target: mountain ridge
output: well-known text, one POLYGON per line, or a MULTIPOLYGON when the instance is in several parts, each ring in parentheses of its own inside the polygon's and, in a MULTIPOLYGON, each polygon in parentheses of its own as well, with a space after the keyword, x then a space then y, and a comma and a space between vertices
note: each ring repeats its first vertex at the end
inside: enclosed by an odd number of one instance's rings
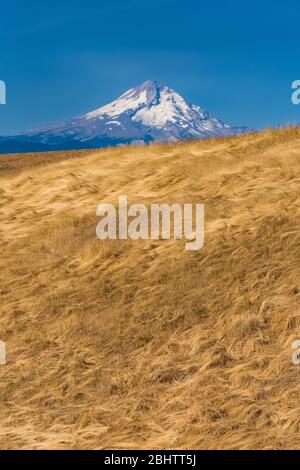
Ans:
POLYGON ((47 150, 61 150, 87 148, 99 148, 124 145, 144 145, 153 142, 171 142, 200 139, 208 137, 237 135, 249 132, 248 127, 236 127, 225 123, 214 115, 197 105, 189 103, 178 93, 171 88, 157 81, 148 80, 139 86, 129 89, 115 100, 92 111, 70 120, 11 136, 0 138, 0 152, 10 147, 22 149, 24 143, 24 151, 30 151, 31 147, 47 150))

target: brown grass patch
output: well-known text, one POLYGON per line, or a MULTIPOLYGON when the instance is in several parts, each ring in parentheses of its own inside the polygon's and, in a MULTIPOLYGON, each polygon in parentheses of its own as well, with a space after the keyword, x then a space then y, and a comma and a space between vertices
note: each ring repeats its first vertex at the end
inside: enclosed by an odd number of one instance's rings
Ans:
POLYGON ((0 367, 0 448, 33 449, 195 448, 200 449, 297 448, 300 429, 299 403, 300 371, 291 361, 291 343, 300 337, 300 199, 300 130, 288 129, 234 138, 173 145, 82 152, 40 156, 0 157, 0 303, 1 307, 0 338, 7 343, 8 365, 0 367), (122 193, 132 201, 204 202, 206 206, 206 242, 202 252, 185 252, 184 241, 100 242, 95 235, 97 205, 104 201, 115 202, 122 193))

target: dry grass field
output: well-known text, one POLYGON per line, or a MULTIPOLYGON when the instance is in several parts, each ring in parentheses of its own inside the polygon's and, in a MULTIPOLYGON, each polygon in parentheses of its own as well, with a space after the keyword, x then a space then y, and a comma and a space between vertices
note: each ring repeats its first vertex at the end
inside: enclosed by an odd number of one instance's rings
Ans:
POLYGON ((291 345, 300 335, 300 130, 286 129, 234 138, 135 148, 124 148, 40 155, 0 156, 0 337, 7 345, 7 366, 0 366, 0 449, 293 449, 300 446, 300 366, 293 366, 291 345), (159 202, 204 203, 206 212, 205 245, 202 251, 186 252, 185 241, 101 241, 96 238, 96 208, 100 202, 117 203, 119 194, 128 196, 130 202, 159 202))

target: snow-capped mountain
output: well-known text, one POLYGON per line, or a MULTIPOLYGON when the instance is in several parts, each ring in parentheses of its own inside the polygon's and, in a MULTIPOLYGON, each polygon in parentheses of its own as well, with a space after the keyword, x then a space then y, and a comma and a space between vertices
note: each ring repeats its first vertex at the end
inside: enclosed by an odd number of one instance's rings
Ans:
POLYGON ((141 144, 146 144, 153 141, 179 141, 189 139, 199 139, 211 136, 225 136, 241 134, 249 131, 246 127, 234 127, 224 123, 215 116, 196 105, 188 103, 182 96, 167 86, 154 81, 147 81, 141 85, 129 90, 114 101, 93 111, 71 120, 46 128, 33 130, 28 132, 0 140, 0 148, 9 145, 14 149, 21 147, 18 151, 22 151, 22 145, 25 152, 32 145, 34 150, 87 148, 104 147, 116 145, 141 144))

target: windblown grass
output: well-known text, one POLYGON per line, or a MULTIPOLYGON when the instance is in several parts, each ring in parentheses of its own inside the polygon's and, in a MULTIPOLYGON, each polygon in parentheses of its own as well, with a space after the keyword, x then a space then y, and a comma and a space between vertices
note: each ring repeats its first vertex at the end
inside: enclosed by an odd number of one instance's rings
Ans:
POLYGON ((7 343, 8 365, 0 367, 0 449, 116 449, 142 448, 253 449, 291 449, 299 447, 300 427, 300 368, 291 363, 291 343, 300 337, 300 131, 295 128, 234 138, 172 145, 83 152, 50 154, 46 156, 0 157, 0 312, 0 338, 7 343), (104 201, 116 203, 121 194, 127 195, 130 202, 197 202, 206 204, 206 237, 204 250, 186 253, 183 241, 99 241, 95 234, 97 205, 104 201))

